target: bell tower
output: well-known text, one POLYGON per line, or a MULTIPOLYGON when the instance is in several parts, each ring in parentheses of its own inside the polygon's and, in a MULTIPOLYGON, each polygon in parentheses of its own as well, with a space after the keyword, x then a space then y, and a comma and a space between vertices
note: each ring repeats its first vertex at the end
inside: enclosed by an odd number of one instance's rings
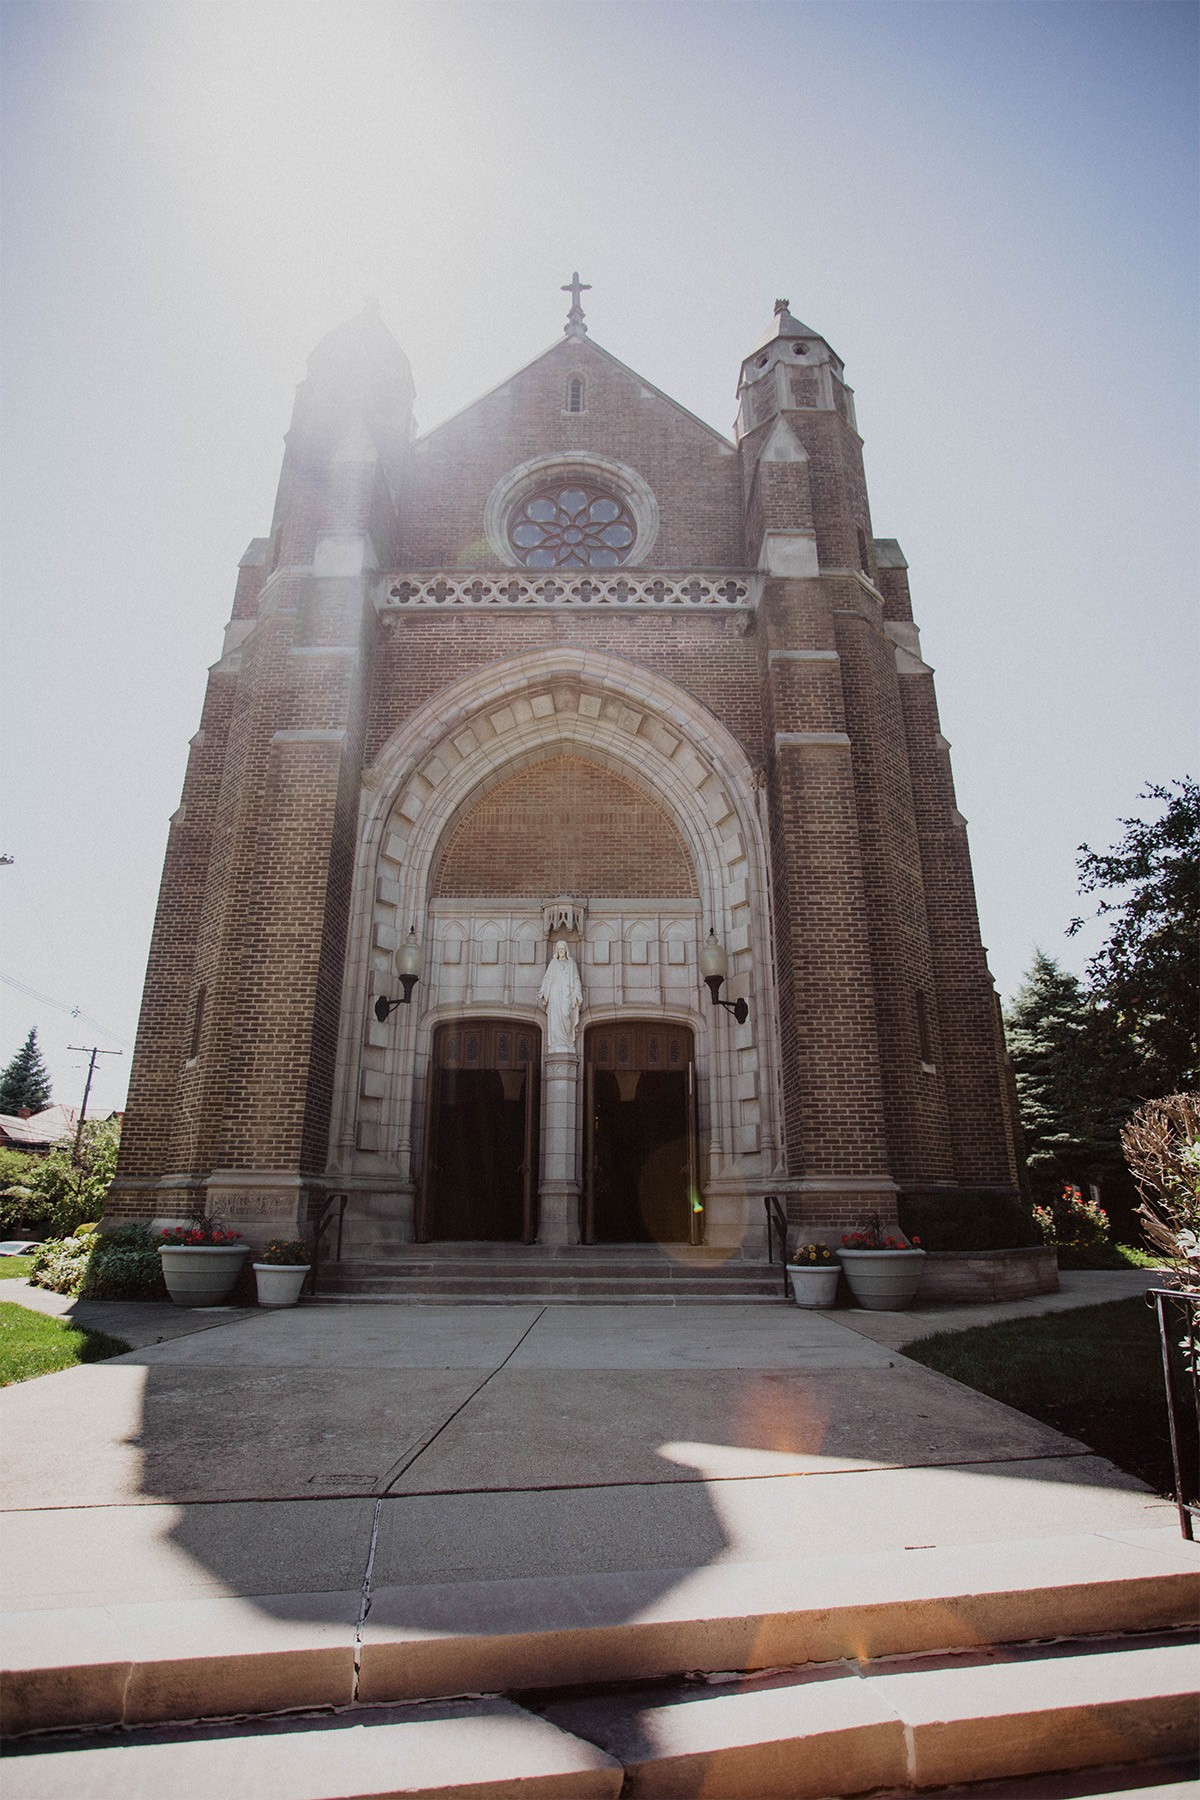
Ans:
POLYGON ((947 744, 939 729, 932 669, 923 660, 909 600, 905 560, 896 541, 873 536, 852 391, 837 353, 779 300, 772 326, 741 366, 737 432, 745 506, 747 562, 764 574, 759 623, 782 1019, 785 1127, 796 1217, 833 1224, 890 1208, 903 1188, 1012 1187, 1017 1175, 996 998, 979 935, 964 821, 956 808, 947 744))
POLYGON ((214 1213, 257 1235, 297 1235, 318 1195, 325 1165, 371 650, 377 623, 369 595, 374 572, 394 560, 412 435, 413 380, 407 359, 371 306, 318 344, 296 396, 269 538, 253 540, 242 562, 222 657, 212 666, 199 730, 193 738, 181 805, 172 819, 130 1087, 128 1121, 109 1212, 214 1213))

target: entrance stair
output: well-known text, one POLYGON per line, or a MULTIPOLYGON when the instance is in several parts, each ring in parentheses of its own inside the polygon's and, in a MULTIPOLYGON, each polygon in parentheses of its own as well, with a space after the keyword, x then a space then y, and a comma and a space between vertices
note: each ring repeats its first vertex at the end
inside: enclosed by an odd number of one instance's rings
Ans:
POLYGON ((392 1256, 322 1262, 318 1274, 317 1300, 353 1300, 435 1304, 498 1304, 552 1302, 556 1304, 778 1304, 784 1300, 782 1267, 706 1246, 639 1244, 560 1247, 489 1242, 409 1244, 392 1256))
POLYGON ((968 1782, 1008 1782, 1007 1795, 1193 1794, 1196 1664, 1193 1633, 1200 1579, 1195 1550, 1171 1528, 694 1568, 284 1596, 83 1608, 69 1617, 26 1612, 5 1621, 5 1799, 225 1800, 236 1792, 292 1800, 435 1794, 469 1800, 622 1796, 626 1800, 808 1800, 884 1791, 893 1797, 968 1782), (1052 1771, 1077 1771, 1068 1785, 1046 1783, 1052 1771))

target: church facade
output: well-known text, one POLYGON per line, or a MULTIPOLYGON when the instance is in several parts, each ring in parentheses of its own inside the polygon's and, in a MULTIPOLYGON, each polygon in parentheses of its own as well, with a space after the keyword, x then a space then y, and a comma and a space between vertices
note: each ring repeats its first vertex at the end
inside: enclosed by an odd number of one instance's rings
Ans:
POLYGON ((416 436, 409 362, 372 310, 323 340, 298 391, 270 535, 249 545, 170 834, 109 1218, 219 1217, 253 1241, 311 1233, 333 1196, 345 1195, 345 1257, 388 1257, 408 1242, 701 1243, 753 1258, 763 1251, 763 1196, 777 1194, 804 1235, 831 1239, 872 1213, 893 1218, 898 1193, 1015 1190, 1014 1108, 996 996, 979 937, 966 836, 897 542, 873 536, 852 394, 833 349, 778 302, 772 326, 741 366, 735 436, 728 441, 590 340, 575 279, 565 335, 541 357, 445 424, 416 436))

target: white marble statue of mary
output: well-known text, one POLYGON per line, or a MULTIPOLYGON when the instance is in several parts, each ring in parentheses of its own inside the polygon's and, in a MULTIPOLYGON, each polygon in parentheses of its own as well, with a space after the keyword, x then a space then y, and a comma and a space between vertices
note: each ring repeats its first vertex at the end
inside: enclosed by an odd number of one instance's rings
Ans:
POLYGON ((539 1000, 547 1010, 548 1051, 574 1051, 582 1000, 582 990, 578 967, 565 941, 560 939, 555 946, 554 954, 547 967, 539 993, 539 1000))

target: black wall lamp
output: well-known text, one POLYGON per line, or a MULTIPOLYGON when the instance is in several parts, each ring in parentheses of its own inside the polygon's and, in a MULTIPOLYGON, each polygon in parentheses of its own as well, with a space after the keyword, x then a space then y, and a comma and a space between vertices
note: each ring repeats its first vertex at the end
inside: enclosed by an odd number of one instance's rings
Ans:
POLYGON ((701 975, 709 989, 713 1003, 730 1011, 739 1025, 745 1023, 749 1015, 748 1002, 743 998, 733 1001, 720 999, 720 991, 728 972, 728 954, 715 935, 715 928, 710 928, 709 935, 700 952, 699 967, 701 975))
POLYGON ((382 1023, 386 1022, 391 1012, 401 1005, 410 1003, 413 989, 420 978, 423 969, 424 955, 422 947, 416 936, 414 922, 407 937, 395 956, 395 965, 403 990, 401 998, 393 1000, 381 995, 376 1001, 374 1009, 377 1020, 382 1023))

